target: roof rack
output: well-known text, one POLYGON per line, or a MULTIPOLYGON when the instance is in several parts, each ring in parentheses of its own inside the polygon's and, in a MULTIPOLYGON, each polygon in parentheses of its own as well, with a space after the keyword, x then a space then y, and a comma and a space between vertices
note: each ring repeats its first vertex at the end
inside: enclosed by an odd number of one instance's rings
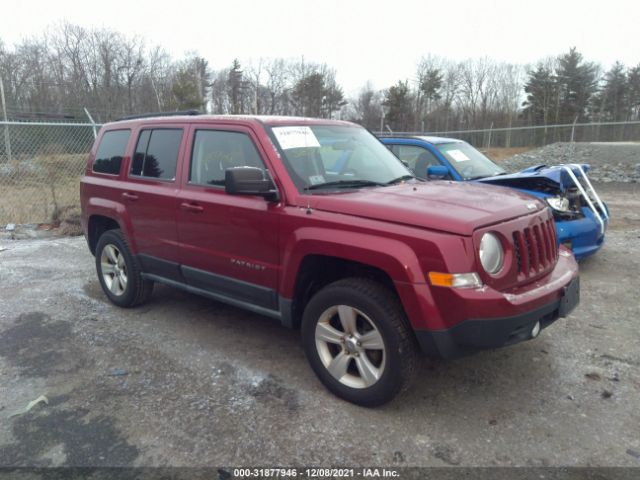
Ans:
POLYGON ((158 117, 177 116, 194 116, 203 114, 201 111, 194 109, 189 109, 191 110, 180 111, 160 112, 156 112, 140 114, 130 115, 119 118, 115 121, 121 121, 137 119, 158 117))

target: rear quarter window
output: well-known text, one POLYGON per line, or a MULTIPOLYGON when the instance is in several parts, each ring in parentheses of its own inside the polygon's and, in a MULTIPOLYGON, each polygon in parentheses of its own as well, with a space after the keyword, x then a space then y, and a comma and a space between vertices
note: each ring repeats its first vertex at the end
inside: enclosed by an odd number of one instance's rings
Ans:
POLYGON ((115 175, 119 174, 123 158, 125 154, 127 145, 131 132, 130 130, 112 130, 104 133, 102 137, 96 153, 95 159, 92 166, 94 172, 115 175))

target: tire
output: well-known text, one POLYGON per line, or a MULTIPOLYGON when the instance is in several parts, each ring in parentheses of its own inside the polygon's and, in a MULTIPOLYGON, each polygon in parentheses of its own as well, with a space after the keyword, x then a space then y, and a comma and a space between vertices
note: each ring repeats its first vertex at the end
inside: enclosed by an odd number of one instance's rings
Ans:
POLYGON ((122 232, 118 229, 105 231, 98 239, 95 256, 97 273, 102 289, 111 302, 118 306, 128 308, 143 304, 150 298, 153 288, 153 282, 142 278, 140 266, 136 258, 132 253, 122 232))
POLYGON ((333 393, 339 397, 356 404, 369 407, 378 406, 388 402, 409 386, 413 378, 418 357, 418 346, 403 309, 397 297, 380 283, 364 278, 347 278, 326 286, 311 298, 304 311, 301 328, 303 347, 310 365, 322 383, 333 393))

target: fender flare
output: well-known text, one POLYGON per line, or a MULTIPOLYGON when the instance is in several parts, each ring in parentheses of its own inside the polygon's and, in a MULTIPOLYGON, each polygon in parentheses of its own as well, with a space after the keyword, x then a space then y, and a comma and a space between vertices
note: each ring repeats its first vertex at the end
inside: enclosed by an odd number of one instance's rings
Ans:
POLYGON ((309 255, 324 255, 357 262, 377 268, 385 272, 394 282, 415 283, 425 283, 425 277, 417 257, 409 246, 397 240, 361 233, 316 227, 305 227, 296 230, 288 240, 283 250, 282 270, 283 274, 280 283, 280 291, 283 296, 292 298, 300 266, 304 258, 309 255))
POLYGON ((86 206, 86 217, 88 222, 93 215, 98 215, 110 218, 117 222, 120 228, 124 234, 131 249, 133 254, 137 254, 138 250, 133 235, 133 226, 129 215, 124 204, 103 198, 94 197, 90 198, 86 206))

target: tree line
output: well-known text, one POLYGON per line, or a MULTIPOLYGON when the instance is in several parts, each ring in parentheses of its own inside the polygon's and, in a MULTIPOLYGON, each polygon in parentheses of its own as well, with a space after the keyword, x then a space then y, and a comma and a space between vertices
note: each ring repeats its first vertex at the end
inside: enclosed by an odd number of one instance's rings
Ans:
POLYGON ((114 30, 86 28, 63 22, 37 36, 9 46, 0 41, 0 78, 4 86, 8 115, 13 119, 85 118, 85 107, 98 123, 135 113, 194 109, 223 114, 295 115, 353 120, 372 130, 413 131, 443 131, 596 121, 640 120, 640 64, 630 67, 618 62, 605 72, 600 64, 586 60, 574 47, 560 56, 543 59, 532 66, 499 62, 486 58, 457 61, 430 55, 421 59, 413 76, 381 90, 368 83, 350 99, 336 80, 336 71, 326 64, 309 62, 304 59, 263 58, 242 64, 237 58, 226 68, 212 69, 207 60, 194 53, 175 60, 161 46, 149 45, 140 37, 124 35, 114 30))

